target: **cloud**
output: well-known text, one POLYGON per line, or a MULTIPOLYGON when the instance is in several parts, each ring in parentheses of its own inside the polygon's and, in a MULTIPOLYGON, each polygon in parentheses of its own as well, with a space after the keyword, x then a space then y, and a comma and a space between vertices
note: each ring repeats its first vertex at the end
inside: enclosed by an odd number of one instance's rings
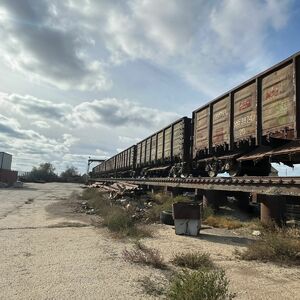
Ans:
POLYGON ((58 8, 55 2, 51 3, 44 0, 39 1, 29 0, 18 1, 16 0, 3 0, 0 4, 1 14, 0 25, 0 36, 1 40, 0 53, 4 62, 13 69, 21 72, 38 81, 50 83, 50 84, 63 89, 77 89, 81 90, 106 89, 110 88, 112 83, 107 77, 103 63, 99 60, 88 57, 86 50, 87 46, 93 45, 93 40, 88 36, 87 32, 83 32, 76 26, 76 22, 68 22, 68 16, 62 17, 64 9, 64 5, 60 4, 58 8))
POLYGON ((46 122, 41 120, 37 120, 37 121, 32 122, 32 124, 40 128, 50 128, 50 125, 46 122))
POLYGON ((197 0, 183 1, 179 0, 165 1, 162 6, 161 0, 130 0, 124 1, 92 0, 46 1, 22 0, 3 0, 0 5, 2 16, 0 35, 2 41, 0 51, 5 62, 12 68, 41 81, 45 81, 61 88, 88 90, 97 89, 108 89, 113 85, 107 73, 120 64, 128 64, 132 61, 144 60, 176 74, 196 89, 209 96, 215 95, 220 92, 268 66, 272 63, 268 42, 275 31, 281 30, 287 23, 293 0, 278 1, 272 0, 245 0, 211 1, 197 0))
POLYGON ((287 23, 293 1, 255 0, 201 1, 197 0, 185 1, 178 0, 166 1, 162 5, 160 0, 143 0, 119 1, 115 2, 90 0, 91 1, 71 1, 73 9, 81 16, 80 20, 89 28, 97 28, 97 36, 104 44, 110 55, 110 61, 114 64, 124 64, 131 61, 146 60, 162 68, 176 73, 193 87, 209 96, 214 96, 235 84, 260 71, 272 63, 272 57, 267 45, 274 32, 283 28, 287 23))
POLYGON ((15 112, 32 118, 39 119, 34 124, 42 128, 47 128, 48 124, 44 121, 40 121, 41 118, 49 120, 59 123, 63 122, 67 113, 72 109, 72 106, 63 103, 59 104, 50 101, 37 98, 30 95, 24 95, 26 96, 15 94, 2 94, 2 97, 0 99, 0 103, 2 102, 8 108, 13 108, 15 112))
POLYGON ((83 102, 75 107, 72 112, 73 113, 67 117, 76 125, 85 127, 92 126, 110 126, 114 127, 121 126, 127 126, 132 125, 137 126, 157 128, 157 126, 163 126, 178 117, 177 114, 169 112, 163 112, 156 109, 145 107, 128 100, 122 100, 114 98, 107 98, 100 100, 96 100, 89 102, 83 102))
POLYGON ((16 166, 25 166, 27 167, 39 164, 43 161, 60 161, 66 154, 70 153, 71 148, 79 139, 69 134, 62 134, 61 138, 52 139, 54 138, 49 138, 33 130, 27 129, 23 129, 21 125, 13 118, 8 118, 0 114, 0 147, 2 151, 6 151, 14 155, 14 162, 16 166))

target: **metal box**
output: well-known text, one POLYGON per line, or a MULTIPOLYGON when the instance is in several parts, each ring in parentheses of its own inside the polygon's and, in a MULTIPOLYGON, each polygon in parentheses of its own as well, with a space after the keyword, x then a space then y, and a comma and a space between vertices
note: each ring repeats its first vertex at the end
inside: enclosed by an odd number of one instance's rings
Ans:
POLYGON ((0 152, 0 169, 9 170, 11 170, 12 159, 12 155, 5 152, 0 152))

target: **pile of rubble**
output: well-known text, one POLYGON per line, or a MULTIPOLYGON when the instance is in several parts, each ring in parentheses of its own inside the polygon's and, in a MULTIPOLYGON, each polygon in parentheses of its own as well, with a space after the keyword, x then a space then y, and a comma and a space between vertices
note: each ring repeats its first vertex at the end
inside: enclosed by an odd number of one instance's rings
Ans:
MULTIPOLYGON (((107 193, 110 200, 114 204, 122 207, 126 210, 132 212, 132 219, 142 219, 146 211, 153 206, 153 200, 146 194, 144 190, 137 185, 129 183, 118 182, 110 185, 101 182, 97 182, 87 187, 89 188, 95 188, 102 192, 107 193)), ((91 215, 96 213, 94 208, 89 206, 88 201, 83 201, 81 204, 81 209, 87 213, 85 214, 91 214, 91 215)))
POLYGON ((113 185, 107 185, 104 183, 98 182, 93 183, 95 184, 90 185, 90 187, 99 189, 99 191, 110 193, 110 199, 114 200, 125 197, 126 196, 133 197, 131 196, 137 193, 141 190, 138 185, 134 185, 134 184, 120 182, 112 184, 113 185))

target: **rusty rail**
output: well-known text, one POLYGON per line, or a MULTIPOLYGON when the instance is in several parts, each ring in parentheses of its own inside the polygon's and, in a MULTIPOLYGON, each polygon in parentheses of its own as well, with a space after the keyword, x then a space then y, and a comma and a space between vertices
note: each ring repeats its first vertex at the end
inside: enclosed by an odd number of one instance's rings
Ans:
POLYGON ((256 177, 248 176, 246 177, 219 177, 211 178, 207 177, 195 178, 90 178, 89 182, 105 182, 112 183, 121 181, 139 185, 168 187, 205 190, 219 190, 224 191, 247 192, 269 195, 279 195, 300 196, 300 177, 256 177))

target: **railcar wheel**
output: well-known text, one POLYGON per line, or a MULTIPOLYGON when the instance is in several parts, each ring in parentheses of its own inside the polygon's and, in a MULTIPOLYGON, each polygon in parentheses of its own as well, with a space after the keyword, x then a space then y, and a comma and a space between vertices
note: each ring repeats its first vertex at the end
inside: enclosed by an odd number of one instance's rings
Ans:
POLYGON ((210 177, 216 177, 218 173, 216 172, 218 171, 212 170, 208 171, 209 178, 210 177))

